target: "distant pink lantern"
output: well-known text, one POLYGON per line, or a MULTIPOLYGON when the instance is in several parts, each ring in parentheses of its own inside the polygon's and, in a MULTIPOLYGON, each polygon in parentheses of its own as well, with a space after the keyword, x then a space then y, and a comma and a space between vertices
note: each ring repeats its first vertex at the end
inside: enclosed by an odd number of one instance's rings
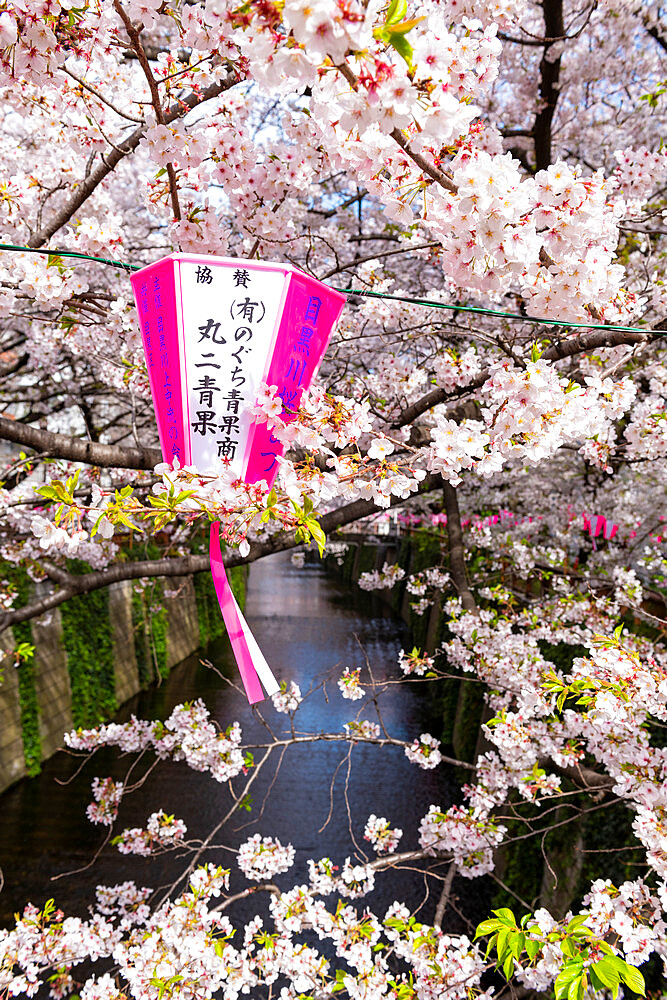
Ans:
MULTIPOLYGON (((287 264, 177 253, 135 272, 131 279, 137 306, 162 453, 165 461, 195 466, 200 473, 217 474, 226 460, 232 474, 250 484, 264 482, 269 490, 276 477, 283 448, 266 424, 251 415, 261 383, 276 386, 283 403, 282 422, 292 421, 304 393, 318 369, 347 297, 287 264)), ((264 699, 260 681, 269 695, 279 689, 235 601, 225 574, 219 539, 219 523, 211 524, 211 566, 218 598, 250 703, 264 699)))
POLYGON ((619 526, 607 521, 605 517, 601 515, 593 515, 591 519, 585 514, 583 514, 584 528, 584 532, 590 534, 593 542, 593 548, 596 548, 595 538, 600 535, 608 540, 613 539, 619 530, 619 526))

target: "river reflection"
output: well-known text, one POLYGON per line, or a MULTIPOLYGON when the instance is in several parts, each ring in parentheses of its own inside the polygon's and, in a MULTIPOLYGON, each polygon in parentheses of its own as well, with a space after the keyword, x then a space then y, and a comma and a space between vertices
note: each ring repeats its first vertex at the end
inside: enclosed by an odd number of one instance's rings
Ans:
MULTIPOLYGON (((318 563, 296 568, 283 553, 252 566, 245 614, 277 677, 296 680, 304 692, 313 680, 334 677, 307 701, 296 716, 299 731, 341 732, 344 723, 353 719, 361 703, 343 700, 334 680, 345 666, 362 666, 366 653, 377 680, 397 677, 397 651, 407 642, 404 626, 373 598, 355 591, 328 576, 318 563)), ((181 869, 173 854, 154 860, 124 856, 107 846, 91 869, 53 881, 49 877, 88 865, 106 832, 85 820, 85 807, 91 799, 90 783, 94 775, 122 778, 133 758, 124 759, 103 750, 67 786, 56 783, 72 775, 79 763, 62 753, 47 762, 39 778, 22 781, 0 797, 0 861, 6 884, 0 895, 0 920, 6 925, 28 899, 40 906, 49 896, 70 913, 85 914, 94 884, 114 884, 132 878, 140 885, 168 886, 181 869)), ((289 747, 278 773, 270 762, 252 787, 252 810, 233 817, 216 842, 235 847, 253 833, 270 834, 295 845, 295 867, 276 881, 284 888, 307 880, 307 858, 329 857, 338 865, 354 853, 344 796, 347 764, 339 770, 331 799, 331 778, 348 751, 346 744, 320 743, 289 747)), ((444 808, 452 801, 454 786, 443 767, 427 772, 408 762, 401 750, 361 744, 352 750, 348 789, 352 828, 358 843, 372 853, 362 833, 369 814, 383 815, 405 832, 399 849, 416 848, 418 823, 432 802, 444 808)), ((122 802, 118 826, 143 826, 149 813, 160 808, 184 819, 191 837, 201 837, 224 816, 230 801, 226 788, 180 764, 158 764, 145 785, 122 802)), ((141 693, 116 716, 121 722, 132 713, 145 718, 166 718, 177 703, 201 697, 222 727, 238 718, 247 742, 266 742, 266 733, 241 696, 194 656, 175 669, 163 686, 141 693)), ((438 722, 430 717, 426 686, 393 686, 381 698, 382 717, 391 735, 410 739, 424 731, 438 733, 438 722)), ((370 904, 381 913, 396 898, 417 907, 426 894, 423 877, 412 870, 379 875, 370 904)), ((211 645, 206 654, 224 676, 236 676, 227 639, 211 645)), ((245 886, 230 853, 219 849, 206 858, 232 868, 232 890, 245 886)), ((263 710, 275 733, 284 730, 287 718, 265 704, 263 710)), ((243 921, 257 911, 256 900, 249 899, 233 914, 243 921)), ((430 897, 421 916, 430 919, 435 903, 430 897)), ((369 704, 362 717, 376 722, 374 707, 369 704)))

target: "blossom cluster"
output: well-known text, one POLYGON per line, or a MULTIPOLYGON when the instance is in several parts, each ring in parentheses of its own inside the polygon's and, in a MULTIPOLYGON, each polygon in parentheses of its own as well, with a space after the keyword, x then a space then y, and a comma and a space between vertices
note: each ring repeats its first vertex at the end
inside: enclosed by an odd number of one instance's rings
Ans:
POLYGON ((341 693, 344 698, 350 700, 358 700, 364 697, 365 691, 360 682, 360 678, 361 668, 353 669, 346 667, 338 681, 338 686, 341 693))
POLYGON ((120 853, 149 856, 161 849, 170 849, 182 843, 187 831, 185 823, 172 815, 166 815, 162 809, 151 814, 148 819, 145 828, 128 828, 112 841, 120 853))
POLYGON ((402 836, 402 830, 391 827, 389 821, 384 817, 378 817, 373 813, 369 817, 364 830, 364 838, 370 841, 377 854, 387 854, 395 851, 402 836))
POLYGON ((285 713, 290 713, 296 711, 302 700, 301 692, 298 684, 293 681, 286 682, 282 681, 280 685, 280 689, 272 696, 272 700, 274 707, 278 712, 285 713))
POLYGON ((263 837, 259 834, 255 834, 240 846, 237 861, 238 866, 248 879, 258 881, 269 879, 275 875, 287 871, 293 864, 295 855, 294 848, 290 845, 283 846, 278 840, 270 837, 263 837))
POLYGON ((440 741, 426 733, 422 733, 420 737, 415 739, 410 745, 405 747, 405 755, 412 763, 416 763, 423 769, 433 769, 442 761, 442 755, 439 749, 440 741))
POLYGON ((110 723, 91 729, 81 729, 65 734, 65 742, 71 749, 88 751, 101 746, 118 747, 123 753, 138 752, 151 748, 160 759, 182 760, 194 770, 208 772, 216 781, 225 782, 245 769, 246 763, 241 748, 241 727, 236 721, 224 732, 219 732, 214 724, 209 721, 209 713, 200 698, 194 702, 177 706, 164 723, 140 720, 133 716, 128 723, 110 723))

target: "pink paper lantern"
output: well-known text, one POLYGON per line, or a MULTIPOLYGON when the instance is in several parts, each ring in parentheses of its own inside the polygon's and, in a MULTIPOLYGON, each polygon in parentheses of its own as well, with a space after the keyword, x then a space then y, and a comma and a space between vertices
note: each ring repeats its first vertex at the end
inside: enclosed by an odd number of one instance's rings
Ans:
POLYGON ((584 532, 590 534, 593 544, 593 548, 596 549, 595 538, 600 534, 607 540, 613 539, 619 530, 619 526, 607 521, 603 515, 593 515, 591 519, 585 514, 583 514, 584 528, 584 532))
POLYGON ((201 473, 214 473, 221 468, 221 459, 228 459, 233 472, 250 484, 264 479, 270 487, 278 470, 276 458, 283 450, 265 423, 258 423, 246 410, 255 404, 260 382, 276 386, 284 404, 283 421, 289 421, 321 363, 332 330, 346 301, 345 296, 287 264, 177 253, 135 272, 131 279, 137 305, 164 461, 177 457, 181 465, 194 464, 201 473))
MULTIPOLYGON (((196 466, 200 473, 216 474, 226 461, 232 474, 250 484, 265 481, 269 489, 276 477, 283 448, 266 424, 251 415, 261 383, 276 386, 283 403, 282 422, 294 420, 302 396, 320 365, 332 331, 347 297, 287 264, 177 253, 135 272, 132 280, 164 461, 196 466)), ((264 698, 260 680, 269 695, 279 688, 234 598, 224 569, 219 538, 219 523, 211 524, 210 546, 211 567, 219 602, 250 703, 264 698)))

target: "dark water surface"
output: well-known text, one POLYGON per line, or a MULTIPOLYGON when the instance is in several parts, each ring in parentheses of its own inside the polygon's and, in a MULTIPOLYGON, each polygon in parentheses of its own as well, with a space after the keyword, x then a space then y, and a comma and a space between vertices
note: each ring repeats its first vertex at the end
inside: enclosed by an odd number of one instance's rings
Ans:
MULTIPOLYGON (((397 652, 407 641, 404 625, 375 600, 329 577, 318 563, 297 568, 281 553, 251 567, 245 615, 277 677, 296 680, 304 693, 314 679, 332 678, 303 705, 295 718, 298 731, 339 733, 363 703, 343 699, 334 681, 345 666, 363 666, 365 653, 377 679, 397 678, 397 652)), ((46 764, 40 777, 23 780, 0 797, 0 863, 6 884, 0 895, 0 923, 6 925, 27 900, 39 905, 52 896, 65 911, 84 915, 96 884, 115 884, 132 878, 140 885, 169 885, 184 866, 173 853, 152 860, 122 855, 107 846, 91 869, 52 881, 51 877, 87 865, 104 839, 105 829, 88 824, 84 812, 92 797, 90 783, 94 775, 122 778, 134 759, 105 750, 97 753, 70 784, 60 785, 81 763, 60 752, 46 764)), ((253 811, 234 814, 217 841, 235 847, 253 833, 276 836, 296 848, 296 866, 276 880, 284 888, 307 881, 306 859, 328 857, 340 865, 356 851, 350 836, 344 790, 348 764, 341 766, 334 785, 332 818, 320 834, 329 814, 332 776, 347 751, 347 744, 322 742, 288 748, 279 769, 270 761, 252 787, 253 811)), ((401 749, 355 745, 348 785, 352 829, 359 845, 373 853, 362 834, 369 813, 384 816, 404 831, 400 850, 416 848, 418 823, 432 802, 444 808, 452 801, 454 787, 444 766, 427 772, 408 762, 401 749)), ((230 807, 228 788, 180 764, 158 764, 142 788, 123 800, 115 832, 126 826, 144 826, 149 813, 161 808, 186 820, 190 837, 203 837, 230 807)), ((139 694, 116 717, 121 722, 133 713, 143 718, 166 718, 177 703, 201 697, 222 727, 238 718, 246 742, 266 742, 267 734, 242 697, 194 655, 176 668, 161 686, 139 694)), ((438 722, 429 716, 427 685, 391 687, 379 702, 389 734, 410 740, 424 731, 439 733, 438 722)), ((401 871, 378 876, 374 895, 364 899, 381 913, 396 898, 417 906, 425 896, 425 883, 419 872, 401 871)), ((237 676, 226 638, 210 646, 206 654, 224 676, 237 676)), ((236 868, 232 853, 219 849, 205 858, 232 868, 232 890, 237 891, 247 885, 236 868)), ((275 734, 285 731, 288 716, 278 714, 268 702, 262 709, 275 734)), ((252 898, 231 914, 244 921, 259 909, 252 898)), ((431 897, 422 911, 423 920, 432 917, 434 902, 431 897)), ((378 721, 371 702, 360 717, 378 721)))

